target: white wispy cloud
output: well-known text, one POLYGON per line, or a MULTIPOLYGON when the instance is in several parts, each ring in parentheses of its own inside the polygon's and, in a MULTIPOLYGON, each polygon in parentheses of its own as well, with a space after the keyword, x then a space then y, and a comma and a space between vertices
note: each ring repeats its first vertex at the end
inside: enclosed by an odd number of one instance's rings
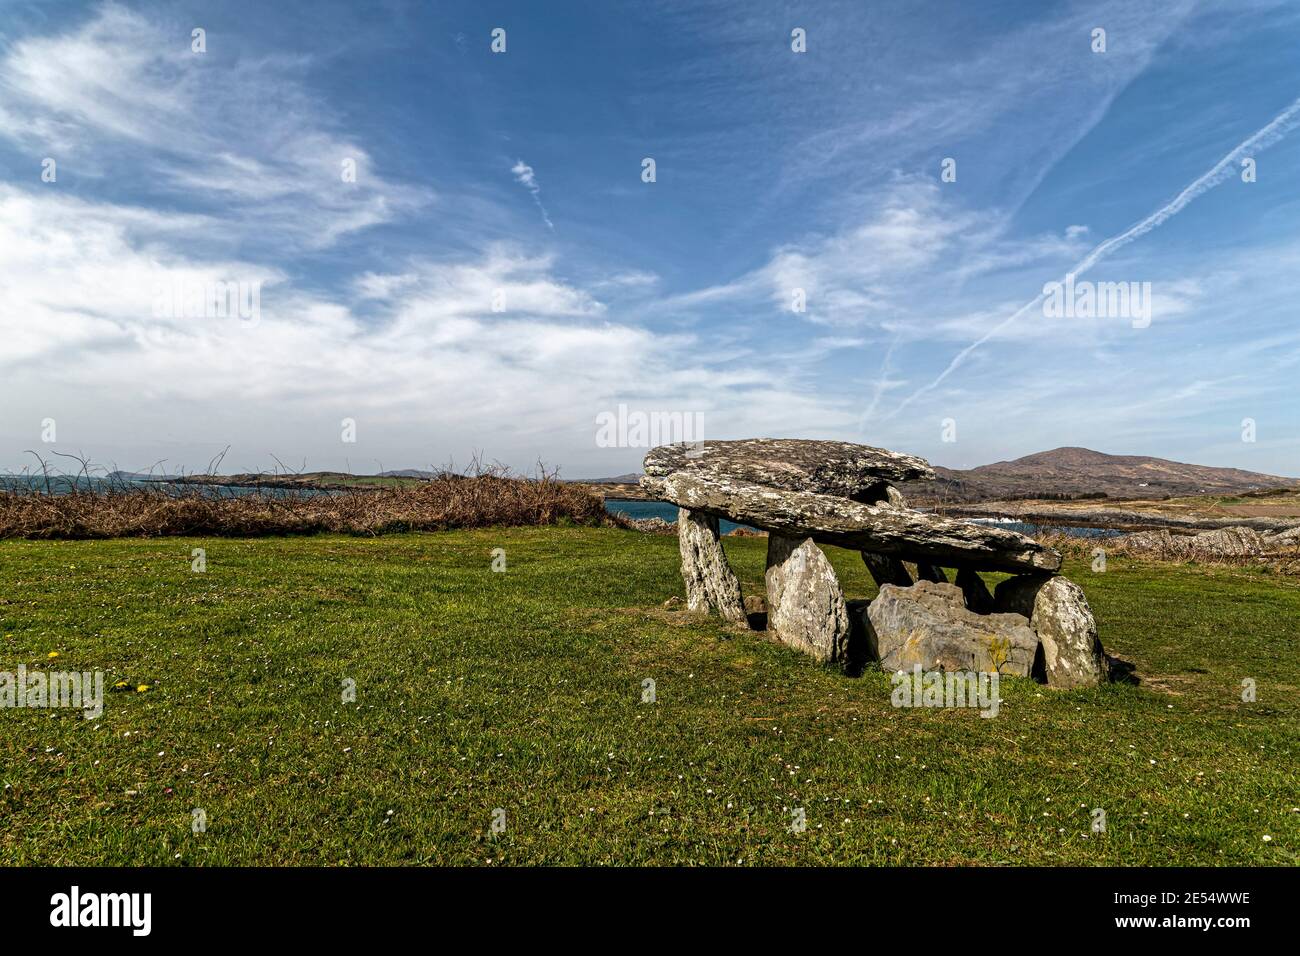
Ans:
MULTIPOLYGON (((558 276, 554 259, 498 244, 456 261, 412 260, 396 273, 360 273, 342 298, 303 292, 278 270, 240 259, 216 259, 185 251, 177 240, 203 225, 203 218, 62 197, 54 190, 24 190, 0 186, 0 284, 6 307, 0 310, 0 374, 5 382, 6 413, 0 431, 7 449, 31 447, 33 430, 45 416, 58 419, 61 439, 87 453, 155 459, 168 444, 172 462, 201 466, 216 448, 234 442, 233 466, 265 467, 272 452, 296 454, 299 442, 338 450, 320 466, 340 466, 344 457, 440 461, 450 448, 465 455, 490 443, 489 453, 514 461, 553 460, 559 448, 572 468, 609 459, 594 443, 595 415, 624 401, 648 410, 702 411, 711 430, 801 432, 811 423, 845 422, 852 416, 846 400, 819 397, 812 382, 786 374, 779 388, 769 388, 781 363, 758 357, 746 368, 728 368, 729 356, 709 357, 694 334, 667 335, 611 318, 597 295, 558 276), (232 281, 262 282, 261 322, 156 313, 154 303, 158 288, 232 281), (357 419, 362 437, 357 446, 338 445, 337 424, 344 416, 357 419)), ((635 467, 642 452, 630 448, 621 465, 635 467)))
POLYGON ((511 170, 516 180, 530 192, 541 214, 543 221, 554 232, 554 226, 541 199, 541 187, 537 180, 534 169, 521 159, 516 161, 511 170))
POLYGON ((1064 255, 1082 253, 1079 232, 1008 237, 1006 216, 999 210, 974 211, 952 200, 932 178, 898 177, 870 194, 863 217, 828 235, 814 235, 777 247, 762 266, 729 282, 668 297, 651 307, 656 312, 710 308, 727 303, 763 306, 767 313, 791 315, 794 292, 801 289, 806 297, 806 311, 792 314, 799 321, 820 325, 879 329, 907 338, 932 337, 971 280, 990 274, 1056 262, 1064 255))
POLYGON ((9 45, 0 61, 0 135, 57 160, 64 173, 136 177, 139 186, 202 209, 212 216, 208 237, 261 242, 283 251, 325 247, 358 230, 391 221, 434 200, 431 192, 384 179, 364 145, 335 131, 326 111, 307 93, 302 79, 311 62, 303 58, 246 58, 212 69, 205 53, 191 52, 188 30, 110 3, 67 33, 23 38, 9 45))

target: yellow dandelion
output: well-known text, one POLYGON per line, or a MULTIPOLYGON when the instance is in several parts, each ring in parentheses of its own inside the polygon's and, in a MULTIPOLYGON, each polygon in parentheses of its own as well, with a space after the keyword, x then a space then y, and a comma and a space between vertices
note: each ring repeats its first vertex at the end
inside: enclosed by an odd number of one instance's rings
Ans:
POLYGON ((47 659, 53 660, 60 657, 60 652, 54 651, 48 652, 47 659))
POLYGON ((141 684, 136 687, 136 692, 142 693, 146 692, 150 689, 150 685, 146 684, 141 684))

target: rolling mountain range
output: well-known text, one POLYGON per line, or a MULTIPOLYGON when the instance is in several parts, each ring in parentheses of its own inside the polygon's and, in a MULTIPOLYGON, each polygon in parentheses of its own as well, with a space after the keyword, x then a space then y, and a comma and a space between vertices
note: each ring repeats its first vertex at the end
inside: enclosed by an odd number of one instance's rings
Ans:
POLYGON ((1235 495, 1281 488, 1300 488, 1300 480, 1228 468, 1195 465, 1147 456, 1111 455, 1079 447, 1060 448, 963 470, 935 466, 936 482, 909 482, 902 490, 917 499, 967 501, 1037 498, 1158 498, 1210 494, 1235 495))

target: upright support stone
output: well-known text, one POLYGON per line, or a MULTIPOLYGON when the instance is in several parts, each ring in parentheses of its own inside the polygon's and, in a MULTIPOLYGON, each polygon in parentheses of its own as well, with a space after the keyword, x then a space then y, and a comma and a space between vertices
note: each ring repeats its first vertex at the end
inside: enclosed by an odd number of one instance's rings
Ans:
POLYGON ((947 578, 943 570, 937 566, 926 563, 917 562, 917 574, 919 579, 936 583, 948 583, 947 578))
POLYGON ((1067 689, 1098 686, 1109 680, 1109 665, 1097 632, 1096 622, 1082 590, 1078 585, 1061 576, 1021 575, 1003 581, 996 586, 994 597, 998 609, 1026 615, 1042 643, 1048 685, 1067 689))
POLYGON ((841 587, 830 562, 810 537, 799 538, 774 533, 769 534, 766 579, 768 606, 768 629, 784 643, 813 655, 823 662, 847 662, 851 627, 848 611, 841 587))
POLYGON ((967 568, 957 570, 955 583, 962 591, 967 609, 977 613, 986 614, 995 612, 995 599, 978 573, 967 568))
POLYGON ((747 622, 739 581, 727 563, 720 539, 718 518, 680 507, 678 519, 679 546, 688 608, 695 611, 716 610, 724 619, 743 624, 747 622))
POLYGON ((900 559, 862 551, 864 562, 878 587, 890 584, 902 587, 909 587, 913 582, 911 576, 900 559))
MULTIPOLYGON (((900 558, 862 551, 863 559, 878 588, 888 584, 909 588, 914 581, 900 558)), ((891 484, 876 487, 872 500, 865 503, 879 504, 902 509, 906 508, 906 497, 891 484)))

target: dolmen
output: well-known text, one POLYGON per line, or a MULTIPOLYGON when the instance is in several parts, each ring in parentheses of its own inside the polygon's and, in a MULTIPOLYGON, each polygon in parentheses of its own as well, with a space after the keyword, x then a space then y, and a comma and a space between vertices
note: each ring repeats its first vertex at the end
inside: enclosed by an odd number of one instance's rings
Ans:
POLYGON ((1035 678, 1062 689, 1095 686, 1108 679, 1107 662, 1090 608, 1080 588, 1060 575, 1061 554, 1025 536, 1005 529, 937 516, 909 508, 894 483, 934 479, 934 472, 924 459, 879 448, 841 442, 788 439, 685 442, 653 448, 645 458, 641 486, 652 496, 679 506, 678 533, 688 608, 712 612, 745 627, 748 618, 739 582, 729 566, 719 538, 720 518, 767 530, 766 594, 768 631, 785 643, 825 661, 853 669, 873 660, 886 670, 988 671, 1035 678), (832 565, 818 545, 832 545, 860 552, 880 592, 870 603, 847 601, 832 565), (982 570, 1011 573, 991 594, 979 574, 982 570))

